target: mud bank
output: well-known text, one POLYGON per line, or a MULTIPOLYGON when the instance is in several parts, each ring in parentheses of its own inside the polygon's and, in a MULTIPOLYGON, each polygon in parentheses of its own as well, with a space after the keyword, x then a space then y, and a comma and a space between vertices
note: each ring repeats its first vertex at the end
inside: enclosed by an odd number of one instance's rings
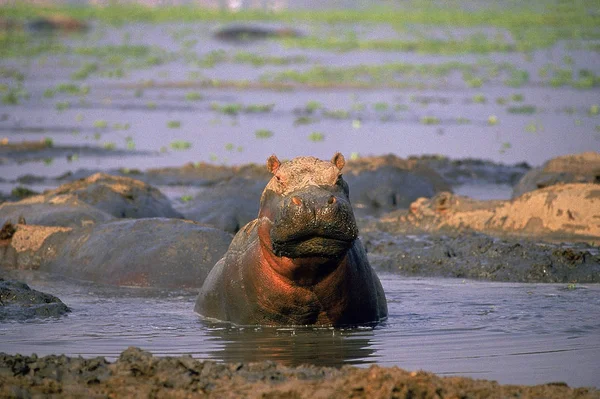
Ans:
POLYGON ((198 361, 188 356, 159 358, 137 348, 129 348, 123 352, 116 362, 110 363, 101 357, 90 359, 77 358, 55 355, 43 357, 0 354, 0 395, 4 397, 56 396, 65 397, 220 397, 277 397, 312 398, 320 397, 393 398, 478 398, 482 397, 495 398, 517 397, 522 398, 600 398, 600 391, 592 388, 571 388, 560 382, 534 386, 501 385, 495 382, 458 377, 441 378, 426 372, 409 372, 395 367, 391 368, 372 366, 366 370, 347 366, 340 369, 311 366, 288 367, 272 362, 250 363, 217 363, 210 361, 198 361))

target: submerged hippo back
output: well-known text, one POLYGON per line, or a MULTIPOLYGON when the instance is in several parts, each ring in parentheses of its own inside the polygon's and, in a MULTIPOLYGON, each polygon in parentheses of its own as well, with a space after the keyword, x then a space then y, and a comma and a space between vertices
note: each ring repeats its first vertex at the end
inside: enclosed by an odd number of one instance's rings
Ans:
POLYGON ((348 187, 340 174, 345 162, 342 155, 338 153, 329 162, 310 157, 300 157, 283 164, 273 155, 266 163, 273 176, 261 196, 259 217, 237 233, 227 253, 215 266, 202 287, 194 310, 205 316, 241 324, 279 325, 284 324, 352 325, 377 323, 387 317, 387 306, 381 284, 369 264, 362 244, 358 238, 358 231, 350 203, 348 187))

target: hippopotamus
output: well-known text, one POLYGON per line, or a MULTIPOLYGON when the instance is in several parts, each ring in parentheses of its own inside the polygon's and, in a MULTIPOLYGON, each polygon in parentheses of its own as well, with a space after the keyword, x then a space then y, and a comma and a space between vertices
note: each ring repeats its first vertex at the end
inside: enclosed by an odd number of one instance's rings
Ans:
POLYGON ((367 259, 366 252, 358 236, 358 230, 349 198, 349 189, 341 174, 346 161, 341 153, 336 153, 330 161, 323 161, 313 157, 299 157, 282 164, 274 154, 267 161, 267 168, 273 174, 261 196, 258 217, 238 231, 224 256, 213 267, 202 286, 195 305, 195 311, 204 317, 226 321, 239 325, 297 325, 346 326, 375 325, 387 318, 387 305, 382 285, 367 259))

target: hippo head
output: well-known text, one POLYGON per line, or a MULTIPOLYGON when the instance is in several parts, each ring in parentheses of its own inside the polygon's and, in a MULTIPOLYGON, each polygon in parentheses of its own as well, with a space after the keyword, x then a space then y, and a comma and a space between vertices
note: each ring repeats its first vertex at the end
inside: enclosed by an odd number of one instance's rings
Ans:
POLYGON ((273 176, 267 185, 261 197, 259 217, 268 219, 269 231, 269 238, 267 245, 271 244, 271 250, 276 256, 295 259, 310 258, 334 259, 343 257, 357 238, 358 232, 352 208, 350 204, 348 186, 342 177, 341 171, 346 161, 341 153, 336 153, 330 161, 323 161, 313 157, 299 157, 282 164, 274 154, 267 160, 267 167, 273 176))

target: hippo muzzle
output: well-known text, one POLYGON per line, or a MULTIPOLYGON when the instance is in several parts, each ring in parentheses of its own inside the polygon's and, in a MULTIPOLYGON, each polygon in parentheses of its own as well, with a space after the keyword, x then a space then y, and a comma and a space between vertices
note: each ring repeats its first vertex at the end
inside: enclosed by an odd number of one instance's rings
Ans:
POLYGON ((281 198, 279 210, 275 215, 270 235, 273 251, 278 256, 283 256, 291 258, 314 257, 334 258, 343 257, 358 236, 358 232, 352 208, 345 194, 340 190, 335 190, 330 187, 308 186, 292 192, 281 198))

